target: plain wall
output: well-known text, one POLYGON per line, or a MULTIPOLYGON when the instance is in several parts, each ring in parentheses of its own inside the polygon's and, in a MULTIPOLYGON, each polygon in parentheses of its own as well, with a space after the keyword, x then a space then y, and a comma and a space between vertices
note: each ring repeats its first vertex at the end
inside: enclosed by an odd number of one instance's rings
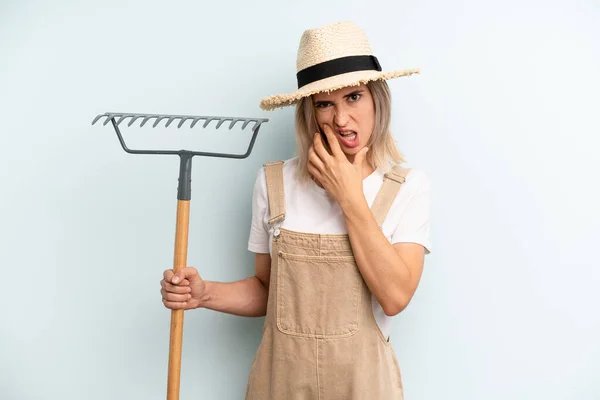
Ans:
MULTIPOLYGON (((193 162, 191 214, 188 261, 208 280, 231 281, 253 275, 253 255, 246 250, 250 222, 252 186, 261 163, 295 156, 292 108, 265 113, 257 105, 263 96, 294 91, 296 51, 303 30, 337 20, 352 20, 364 28, 384 69, 422 68, 421 75, 393 80, 393 132, 410 166, 427 172, 434 190, 432 216, 433 252, 427 257, 421 284, 409 308, 394 318, 392 334, 403 375, 407 400, 567 400, 600 399, 600 261, 599 165, 600 7, 597 1, 295 1, 53 1, 4 1, 0 2, 0 271, 0 399, 165 399, 170 313, 160 302, 159 285, 163 270, 173 265, 178 157, 129 155, 122 150, 110 125, 91 125, 92 118, 106 111, 256 117, 270 118, 262 128, 251 156, 243 160, 195 158, 193 162)), ((244 318, 197 309, 185 314, 181 399, 241 399, 264 319, 244 318)), ((250 131, 172 128, 130 128, 124 131, 132 148, 159 147, 244 152, 250 131)))

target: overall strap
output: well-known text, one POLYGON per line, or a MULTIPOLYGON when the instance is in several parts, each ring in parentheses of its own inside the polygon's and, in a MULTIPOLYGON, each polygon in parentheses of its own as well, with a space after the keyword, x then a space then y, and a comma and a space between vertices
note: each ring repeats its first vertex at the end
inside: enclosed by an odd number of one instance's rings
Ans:
POLYGON ((283 175, 283 161, 264 163, 266 175, 266 180, 269 206, 270 210, 270 216, 269 225, 276 223, 281 223, 285 218, 285 201, 283 175))
POLYGON ((391 170, 384 175, 384 180, 380 189, 378 192, 371 208, 372 212, 379 227, 381 228, 384 221, 395 198, 401 186, 405 181, 406 177, 410 170, 410 169, 400 167, 400 165, 395 165, 391 170))

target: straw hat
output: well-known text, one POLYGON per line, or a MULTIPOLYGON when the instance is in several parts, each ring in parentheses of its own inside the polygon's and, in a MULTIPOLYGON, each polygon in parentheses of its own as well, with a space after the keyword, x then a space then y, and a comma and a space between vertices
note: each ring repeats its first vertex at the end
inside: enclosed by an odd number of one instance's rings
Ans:
POLYGON ((300 41, 297 56, 297 72, 298 90, 288 94, 279 94, 262 99, 260 106, 263 110, 271 110, 296 104, 300 99, 320 92, 328 92, 350 86, 357 86, 370 81, 396 78, 419 73, 419 69, 400 70, 383 72, 378 60, 373 54, 368 40, 363 30, 352 22, 336 22, 316 28, 304 31, 300 41))

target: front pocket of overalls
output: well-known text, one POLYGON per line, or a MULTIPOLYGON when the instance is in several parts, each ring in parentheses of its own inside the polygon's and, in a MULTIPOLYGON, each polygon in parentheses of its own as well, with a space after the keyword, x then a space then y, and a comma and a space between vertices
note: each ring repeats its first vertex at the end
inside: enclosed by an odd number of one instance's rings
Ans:
POLYGON ((362 279, 353 256, 315 256, 291 254, 279 251, 278 255, 277 278, 277 326, 280 331, 287 334, 308 337, 331 338, 349 336, 357 332, 358 328, 362 279))

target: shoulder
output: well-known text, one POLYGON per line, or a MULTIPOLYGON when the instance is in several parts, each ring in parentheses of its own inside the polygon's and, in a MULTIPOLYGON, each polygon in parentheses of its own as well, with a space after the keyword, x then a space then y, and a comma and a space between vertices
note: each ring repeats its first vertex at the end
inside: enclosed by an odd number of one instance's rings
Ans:
POLYGON ((405 181, 400 187, 399 191, 391 206, 391 212, 400 212, 416 202, 424 206, 431 201, 431 184, 429 176, 423 169, 403 166, 401 167, 407 171, 405 181))
POLYGON ((431 182, 429 176, 424 170, 417 168, 407 168, 409 170, 406 176, 406 180, 401 186, 390 208, 390 219, 395 227, 400 223, 404 224, 406 229, 415 229, 429 219, 431 200, 431 182))
MULTIPOLYGON (((401 187, 401 192, 404 192, 406 194, 413 195, 424 192, 429 192, 431 189, 431 182, 429 177, 425 170, 418 168, 407 166, 401 165, 397 165, 396 168, 399 169, 402 174, 405 175, 405 181, 401 187)), ((381 176, 382 182, 385 177, 385 175, 382 171, 381 176)))
POLYGON ((291 175, 295 175, 297 171, 298 165, 298 156, 284 160, 283 161, 283 166, 284 176, 291 175))
POLYGON ((421 169, 411 168, 406 176, 405 186, 410 188, 411 191, 420 192, 427 191, 431 191, 431 184, 430 179, 427 173, 421 169))

